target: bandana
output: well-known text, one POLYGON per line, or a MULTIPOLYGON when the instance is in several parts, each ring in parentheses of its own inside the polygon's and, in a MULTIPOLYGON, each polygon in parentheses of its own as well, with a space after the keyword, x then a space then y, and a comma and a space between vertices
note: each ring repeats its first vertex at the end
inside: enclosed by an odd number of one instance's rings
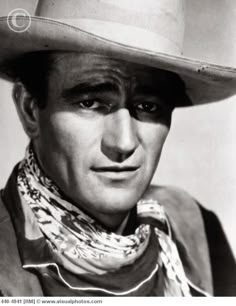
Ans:
MULTIPOLYGON (((161 272, 164 276, 163 287, 164 296, 190 296, 190 290, 176 246, 172 239, 170 227, 163 207, 155 200, 150 199, 148 200, 141 199, 137 204, 137 217, 140 224, 133 234, 125 236, 109 231, 87 214, 76 206, 68 202, 54 182, 43 173, 38 164, 33 150, 30 145, 26 151, 26 156, 19 166, 17 183, 20 196, 32 210, 37 221, 39 228, 45 237, 49 247, 52 252, 59 278, 68 286, 61 276, 60 270, 60 266, 74 274, 81 277, 88 274, 92 275, 105 276, 110 272, 115 272, 127 266, 134 265, 145 253, 151 241, 150 238, 153 232, 159 244, 159 250, 156 256, 156 262, 155 267, 150 274, 150 278, 161 272), (156 221, 152 226, 153 220, 156 221)), ((96 290, 105 292, 111 295, 125 295, 136 290, 147 282, 149 277, 130 289, 122 292, 115 292, 97 287, 96 290)), ((77 289, 89 291, 89 287, 77 289)))

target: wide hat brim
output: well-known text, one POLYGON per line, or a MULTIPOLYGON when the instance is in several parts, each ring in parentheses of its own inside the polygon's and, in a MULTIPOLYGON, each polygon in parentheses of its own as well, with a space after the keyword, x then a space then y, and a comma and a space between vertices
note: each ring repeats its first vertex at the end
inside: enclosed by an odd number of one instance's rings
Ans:
POLYGON ((0 17, 0 35, 1 39, 0 60, 0 76, 5 79, 11 80, 11 78, 7 73, 6 64, 26 53, 47 50, 84 52, 101 54, 122 60, 141 64, 177 73, 185 83, 187 94, 194 105, 208 103, 225 99, 236 94, 236 69, 234 68, 216 65, 180 56, 155 52, 118 43, 93 34, 85 31, 79 28, 56 20, 39 17, 32 17, 30 26, 25 32, 15 32, 9 29, 7 21, 7 17, 0 17))

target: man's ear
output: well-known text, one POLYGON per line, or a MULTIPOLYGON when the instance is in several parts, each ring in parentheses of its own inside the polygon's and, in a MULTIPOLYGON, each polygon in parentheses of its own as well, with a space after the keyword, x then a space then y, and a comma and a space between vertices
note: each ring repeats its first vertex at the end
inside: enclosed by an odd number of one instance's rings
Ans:
POLYGON ((13 98, 17 111, 18 115, 20 119, 24 129, 27 135, 32 139, 37 137, 39 133, 38 113, 39 109, 38 108, 36 99, 28 92, 24 85, 20 82, 16 82, 14 85, 12 94, 13 98))

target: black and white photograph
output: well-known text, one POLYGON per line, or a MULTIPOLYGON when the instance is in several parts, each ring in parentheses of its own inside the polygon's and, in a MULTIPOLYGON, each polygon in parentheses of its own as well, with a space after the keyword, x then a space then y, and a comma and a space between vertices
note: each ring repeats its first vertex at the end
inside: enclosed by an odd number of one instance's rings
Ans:
POLYGON ((1 0, 0 7, 0 303, 41 304, 40 298, 55 298, 54 302, 62 303, 58 298, 74 298, 74 303, 105 303, 105 298, 182 297, 236 297, 236 95, 236 0, 1 0))

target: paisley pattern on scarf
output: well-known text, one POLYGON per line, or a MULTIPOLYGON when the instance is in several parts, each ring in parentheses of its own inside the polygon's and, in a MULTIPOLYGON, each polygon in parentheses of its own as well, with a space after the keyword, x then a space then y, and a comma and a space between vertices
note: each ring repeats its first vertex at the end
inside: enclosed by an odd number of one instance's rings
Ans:
MULTIPOLYGON (((37 222, 49 245, 54 254, 55 262, 74 274, 81 275, 88 273, 92 275, 106 275, 106 273, 118 271, 123 267, 134 264, 145 252, 149 244, 152 228, 150 224, 141 223, 144 218, 150 218, 155 219, 160 226, 154 227, 154 232, 159 243, 160 249, 159 253, 156 259, 156 266, 150 275, 157 273, 161 269, 164 276, 164 292, 166 296, 189 296, 190 292, 188 284, 177 249, 171 237, 171 230, 163 207, 157 201, 151 200, 140 200, 137 204, 137 216, 139 220, 141 224, 138 226, 133 234, 126 236, 119 235, 108 230, 77 207, 70 203, 65 199, 57 186, 47 177, 43 173, 38 164, 31 146, 29 146, 26 151, 25 159, 20 163, 17 182, 20 195, 32 210, 36 218, 37 222)), ((118 294, 122 296, 122 292, 118 294)))

